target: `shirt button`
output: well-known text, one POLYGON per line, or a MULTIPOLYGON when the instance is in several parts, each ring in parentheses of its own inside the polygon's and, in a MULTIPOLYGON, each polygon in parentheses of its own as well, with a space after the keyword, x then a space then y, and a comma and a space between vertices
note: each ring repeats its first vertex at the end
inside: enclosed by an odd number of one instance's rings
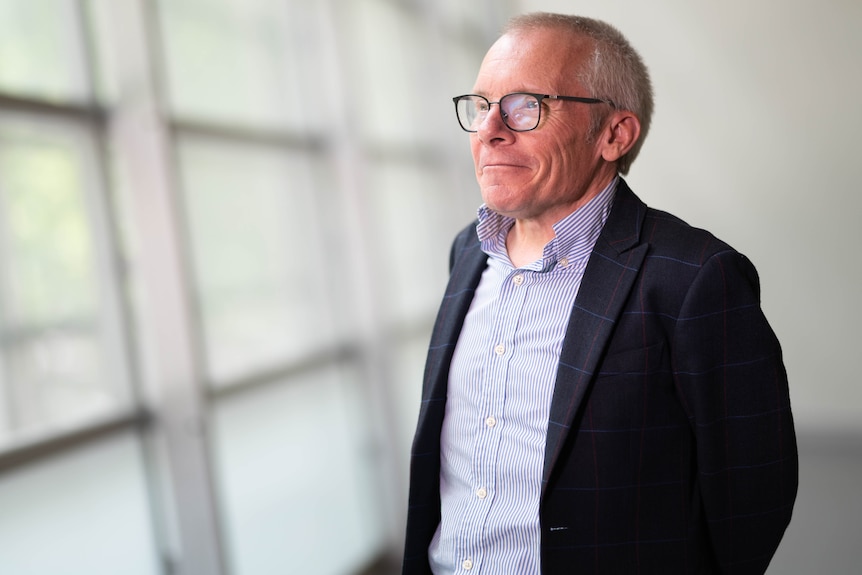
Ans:
POLYGON ((567 258, 563 257, 558 262, 559 266, 566 268, 569 264, 569 260, 567 258))
POLYGON ((486 418, 485 422, 486 426, 490 428, 495 426, 497 422, 495 418, 492 416, 490 416, 486 418))
POLYGON ((504 345, 503 344, 499 344, 495 346, 494 351, 498 356, 500 356, 504 354, 506 350, 504 345))
POLYGON ((523 274, 517 274, 512 278, 512 282, 517 286, 519 286, 523 284, 524 278, 523 274))
POLYGON ((462 563, 462 568, 465 570, 471 570, 473 566, 473 562, 469 559, 465 559, 462 563))
POLYGON ((487 491, 483 486, 476 491, 476 496, 480 499, 485 499, 487 496, 487 491))

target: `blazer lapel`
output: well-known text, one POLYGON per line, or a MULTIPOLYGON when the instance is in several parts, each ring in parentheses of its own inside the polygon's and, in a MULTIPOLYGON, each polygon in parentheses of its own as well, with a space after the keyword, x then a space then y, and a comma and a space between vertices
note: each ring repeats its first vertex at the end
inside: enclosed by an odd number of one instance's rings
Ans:
POLYGON ((612 210, 590 258, 569 321, 561 354, 550 412, 545 451, 542 492, 546 489, 551 473, 597 367, 620 313, 638 274, 649 246, 645 243, 640 244, 641 228, 647 206, 633 194, 624 181, 620 180, 612 210))

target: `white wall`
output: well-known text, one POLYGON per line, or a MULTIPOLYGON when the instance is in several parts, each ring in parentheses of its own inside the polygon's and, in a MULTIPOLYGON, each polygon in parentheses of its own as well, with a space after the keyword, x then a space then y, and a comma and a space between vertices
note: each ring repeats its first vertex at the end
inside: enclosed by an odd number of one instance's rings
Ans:
POLYGON ((862 283, 862 226, 857 221, 862 214, 859 184, 852 175, 862 147, 856 137, 862 133, 862 77, 859 60, 862 55, 862 3, 857 0, 728 0, 722 2, 594 0, 521 0, 521 10, 567 12, 604 19, 618 27, 638 49, 651 71, 657 100, 654 123, 642 153, 627 180, 649 205, 670 211, 696 226, 707 228, 753 259, 761 275, 763 306, 783 345, 798 428, 829 431, 862 428, 862 389, 857 362, 862 351, 862 307, 854 297, 862 283))

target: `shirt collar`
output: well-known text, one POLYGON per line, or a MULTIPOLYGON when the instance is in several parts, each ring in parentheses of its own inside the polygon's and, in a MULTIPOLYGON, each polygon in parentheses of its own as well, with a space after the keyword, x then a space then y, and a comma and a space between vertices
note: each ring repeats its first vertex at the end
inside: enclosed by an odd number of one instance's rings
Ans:
MULTIPOLYGON (((544 248, 542 258, 524 268, 545 271, 551 270, 557 262, 573 263, 588 258, 609 215, 619 177, 615 177, 606 188, 586 204, 553 225, 555 236, 544 248)), ((481 244, 481 249, 492 258, 500 259, 511 266, 506 247, 506 239, 509 231, 515 221, 513 218, 498 214, 483 204, 478 210, 477 234, 481 244)))

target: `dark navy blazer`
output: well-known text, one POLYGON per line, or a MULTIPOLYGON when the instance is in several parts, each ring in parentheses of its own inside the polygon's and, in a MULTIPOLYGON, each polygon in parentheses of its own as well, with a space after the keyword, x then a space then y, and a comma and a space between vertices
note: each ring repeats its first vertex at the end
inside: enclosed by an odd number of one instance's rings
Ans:
MULTIPOLYGON (((621 180, 609 218, 591 255, 568 325, 558 369, 548 425, 540 509, 542 573, 680 574, 685 573, 764 573, 789 521, 798 486, 797 448, 780 345, 760 309, 758 275, 749 260, 707 232, 692 227, 671 215, 648 208, 621 180)), ((430 574, 426 551, 440 520, 440 432, 445 410, 449 367, 458 336, 486 262, 472 224, 453 243, 450 280, 434 327, 425 371, 420 414, 412 451, 409 505, 403 573, 430 574)))

